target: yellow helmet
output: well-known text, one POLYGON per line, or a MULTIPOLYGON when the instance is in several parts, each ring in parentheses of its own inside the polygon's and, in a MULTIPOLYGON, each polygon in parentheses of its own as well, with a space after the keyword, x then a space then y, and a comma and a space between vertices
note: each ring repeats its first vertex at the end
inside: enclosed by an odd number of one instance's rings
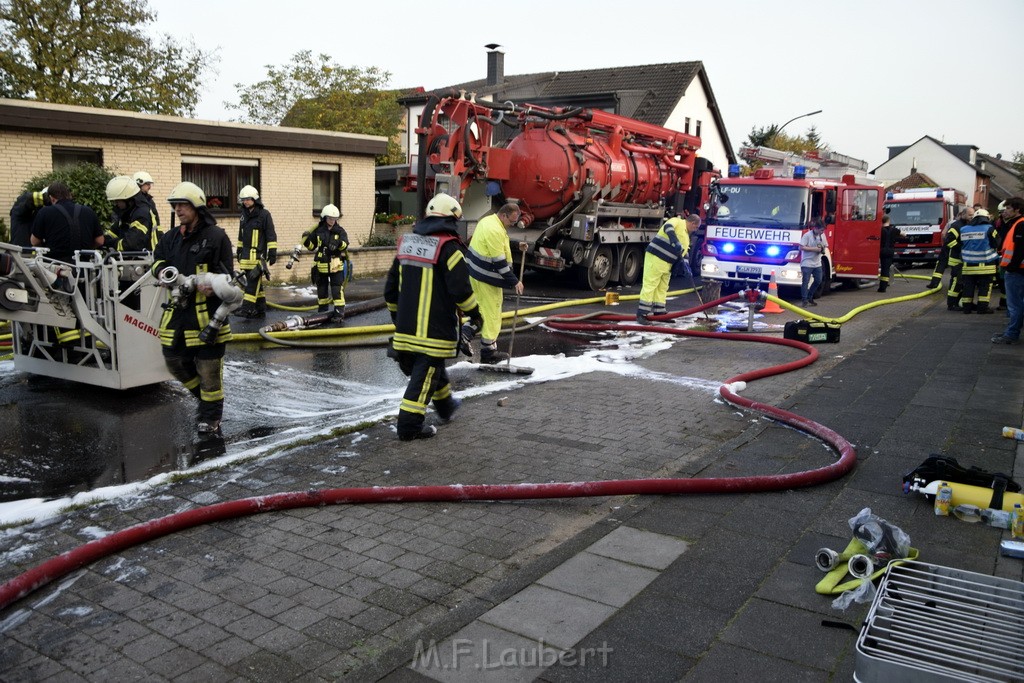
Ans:
POLYGON ((153 179, 151 175, 144 171, 139 171, 134 174, 133 178, 136 183, 140 186, 144 184, 155 184, 153 179))
POLYGON ((244 199, 248 199, 259 200, 259 194, 255 187, 251 185, 245 185, 239 192, 238 197, 239 203, 244 199))
POLYGON ((180 203, 189 203, 195 208, 206 207, 206 196, 202 189, 195 184, 190 182, 182 182, 173 189, 168 199, 169 203, 173 204, 180 203))
POLYGON ((446 194, 440 193, 430 200, 427 206, 426 212, 426 216, 438 216, 445 217, 452 216, 458 219, 462 217, 462 208, 458 201, 446 194))
POLYGON ((127 200, 137 195, 140 191, 139 186, 131 176, 116 176, 109 181, 106 186, 106 196, 108 201, 127 200))
POLYGON ((338 207, 332 204, 327 204, 329 205, 324 206, 321 212, 320 217, 329 217, 338 218, 342 215, 338 207))

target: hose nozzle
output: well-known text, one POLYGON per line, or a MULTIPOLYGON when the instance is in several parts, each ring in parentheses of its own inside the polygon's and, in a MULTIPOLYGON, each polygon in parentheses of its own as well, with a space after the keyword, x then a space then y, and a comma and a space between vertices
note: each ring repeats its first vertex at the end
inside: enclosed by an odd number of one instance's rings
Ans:
POLYGON ((875 565, 874 561, 870 556, 862 554, 857 554, 850 558, 848 565, 848 570, 851 575, 856 578, 863 579, 868 579, 875 570, 875 565))
POLYGON ((815 555, 815 563, 819 570, 827 573, 837 566, 839 559, 839 553, 829 548, 820 548, 815 555))

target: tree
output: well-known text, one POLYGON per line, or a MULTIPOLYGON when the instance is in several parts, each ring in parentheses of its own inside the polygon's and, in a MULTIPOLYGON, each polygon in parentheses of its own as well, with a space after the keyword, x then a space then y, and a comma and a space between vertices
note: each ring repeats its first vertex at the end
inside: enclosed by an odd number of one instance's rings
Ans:
POLYGON ((1018 185, 1017 189, 1019 193, 1024 194, 1024 152, 1014 152, 1011 164, 1018 175, 1018 185))
POLYGON ((164 34, 157 43, 142 31, 156 17, 148 7, 148 0, 0 0, 0 96, 168 115, 194 114, 204 74, 217 60, 216 52, 204 52, 192 42, 164 34))
POLYGON ((279 125, 383 136, 388 139, 388 153, 377 158, 378 164, 399 163, 405 159, 399 143, 402 110, 397 101, 398 92, 385 89, 391 73, 375 68, 341 67, 324 54, 313 56, 310 50, 295 53, 290 64, 279 66, 267 65, 267 78, 251 85, 234 84, 239 93, 239 101, 225 103, 229 109, 241 110, 241 122, 269 125, 279 125))

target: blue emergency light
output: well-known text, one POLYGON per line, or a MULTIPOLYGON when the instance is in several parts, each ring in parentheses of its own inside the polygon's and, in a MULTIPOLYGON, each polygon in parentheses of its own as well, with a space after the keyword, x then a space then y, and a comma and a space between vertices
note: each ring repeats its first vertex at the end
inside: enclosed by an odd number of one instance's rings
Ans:
POLYGON ((802 165, 795 165, 793 171, 793 179, 806 179, 806 167, 802 165))
POLYGON ((732 178, 740 176, 740 165, 736 164, 730 164, 728 168, 728 177, 732 178))
POLYGON ((886 193, 886 200, 893 200, 894 198, 894 192, 890 191, 886 193))
POLYGON ((736 249, 736 245, 730 242, 726 243, 722 246, 722 250, 726 253, 733 253, 736 249))
POLYGON ((936 193, 936 197, 941 198, 943 197, 943 191, 942 189, 938 189, 936 193))
POLYGON ((776 245, 770 245, 766 251, 767 255, 773 257, 778 256, 781 252, 781 248, 776 245))

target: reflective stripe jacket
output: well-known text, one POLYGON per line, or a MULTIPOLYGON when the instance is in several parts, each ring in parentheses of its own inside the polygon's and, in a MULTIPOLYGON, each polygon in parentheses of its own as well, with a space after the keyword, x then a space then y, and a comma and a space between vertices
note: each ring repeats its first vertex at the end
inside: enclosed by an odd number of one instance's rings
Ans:
POLYGON ((119 214, 115 208, 114 214, 115 222, 105 232, 105 247, 119 251, 154 251, 157 241, 157 234, 151 221, 152 217, 150 210, 144 203, 136 203, 129 200, 126 209, 119 214))
POLYGON ((512 288, 519 282, 511 266, 512 255, 507 231, 496 213, 484 218, 477 224, 469 245, 468 260, 470 276, 476 280, 498 287, 512 288))
POLYGON ((961 251, 961 258, 963 262, 963 275, 995 274, 999 258, 996 248, 998 236, 995 228, 985 217, 977 217, 969 223, 960 229, 961 251))
POLYGON ((685 225, 685 221, 677 217, 673 217, 665 222, 657 234, 650 242, 647 247, 646 252, 672 264, 688 252, 689 248, 689 234, 685 225))
POLYGON ((322 218, 318 226, 311 231, 303 234, 303 245, 314 254, 314 262, 319 273, 341 272, 343 266, 343 262, 349 259, 347 251, 348 239, 346 230, 337 222, 333 228, 327 225, 326 219, 322 218), (333 270, 330 264, 338 259, 333 270))
MULTIPOLYGON (((165 233, 160 239, 155 250, 152 271, 157 276, 165 267, 173 266, 184 276, 205 272, 216 273, 233 273, 231 240, 208 214, 200 213, 199 224, 192 232, 183 235, 180 227, 165 233)), ((221 304, 221 300, 214 294, 208 296, 196 290, 176 307, 166 309, 161 319, 159 334, 162 346, 172 346, 177 331, 182 331, 187 346, 200 346, 204 343, 197 336, 208 325, 212 315, 221 304)), ((221 329, 214 343, 225 343, 231 336, 230 325, 226 323, 221 329)))
POLYGON ((454 218, 428 217, 416 224, 413 234, 400 237, 396 256, 387 275, 384 297, 395 324, 393 346, 396 351, 419 353, 438 358, 452 358, 456 356, 460 332, 460 311, 472 317, 479 315, 475 295, 471 287, 464 245, 458 237, 454 218))
POLYGON ((141 191, 135 198, 138 204, 146 207, 150 214, 150 222, 156 235, 154 244, 163 233, 161 226, 159 213, 156 206, 155 201, 152 196, 141 191))
POLYGON ((255 266, 260 257, 265 257, 272 261, 276 259, 277 245, 277 237, 271 213, 257 200, 251 209, 242 208, 237 244, 239 262, 252 262, 247 267, 255 266))
POLYGON ((47 198, 40 192, 26 192, 18 197, 10 212, 11 224, 10 239, 13 244, 24 247, 31 246, 30 238, 33 221, 40 208, 47 204, 47 198))

